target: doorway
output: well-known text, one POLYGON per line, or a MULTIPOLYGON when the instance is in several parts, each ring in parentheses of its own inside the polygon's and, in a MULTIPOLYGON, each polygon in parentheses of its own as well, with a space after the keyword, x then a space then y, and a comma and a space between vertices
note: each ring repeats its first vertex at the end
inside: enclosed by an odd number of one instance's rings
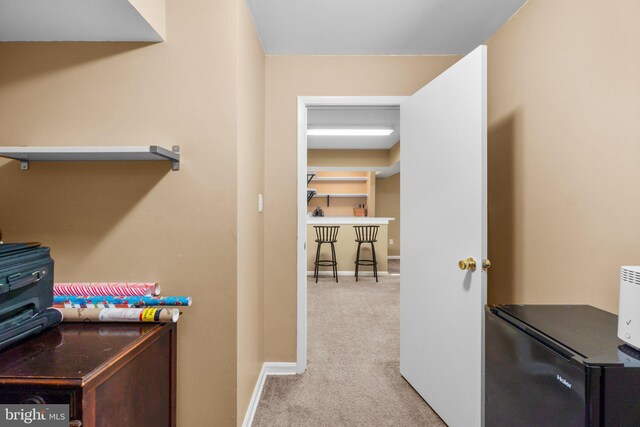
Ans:
MULTIPOLYGON (((300 194, 307 196, 299 202, 299 242, 303 249, 298 254, 298 313, 300 317, 298 333, 304 336, 304 348, 300 350, 307 374, 299 378, 295 387, 288 383, 272 383, 271 394, 289 393, 295 388, 295 399, 300 411, 287 417, 287 422, 301 423, 300 413, 322 412, 329 408, 341 408, 345 396, 351 396, 348 408, 339 409, 325 415, 324 423, 344 423, 348 420, 374 425, 382 420, 389 424, 444 426, 433 410, 399 373, 400 310, 400 275, 388 275, 388 248, 400 246, 399 234, 389 234, 389 225, 400 221, 400 160, 400 102, 405 98, 359 98, 343 97, 338 104, 334 98, 316 98, 311 102, 301 105, 302 123, 299 172, 300 194), (325 267, 326 275, 319 275, 317 284, 312 273, 316 250, 314 225, 332 226, 339 223, 336 247, 339 275, 337 284, 331 267, 325 267), (357 245, 354 240, 354 226, 362 221, 379 227, 375 248, 379 268, 377 281, 370 268, 359 272, 359 282, 354 279, 354 262, 357 245), (377 188, 386 180, 394 180, 397 204, 396 213, 381 213, 377 191, 362 189, 373 184, 377 188), (388 138, 351 133, 349 137, 318 139, 315 130, 332 128, 338 130, 394 130, 388 138), (386 161, 374 162, 375 156, 368 152, 385 152, 386 161), (366 217, 358 218, 355 211, 358 205, 366 207, 366 217), (327 215, 321 218, 307 216, 318 207, 327 215), (309 198, 310 188, 317 190, 318 198, 309 198), (322 156, 311 151, 323 151, 322 156), (369 199, 373 192, 376 201, 369 199), (348 151, 343 156, 337 151, 348 151)), ((270 400, 270 417, 285 410, 286 405, 270 400)), ((372 253, 369 248, 364 249, 361 256, 370 260, 372 253)), ((332 257, 329 248, 322 250, 322 258, 332 257)))
POLYGON ((316 108, 368 108, 384 108, 399 109, 401 103, 406 97, 373 97, 298 97, 298 178, 297 223, 298 237, 297 264, 297 373, 303 373, 307 367, 307 284, 308 258, 307 251, 316 249, 309 246, 307 240, 307 229, 308 201, 307 197, 308 149, 307 131, 309 124, 309 109, 316 108))

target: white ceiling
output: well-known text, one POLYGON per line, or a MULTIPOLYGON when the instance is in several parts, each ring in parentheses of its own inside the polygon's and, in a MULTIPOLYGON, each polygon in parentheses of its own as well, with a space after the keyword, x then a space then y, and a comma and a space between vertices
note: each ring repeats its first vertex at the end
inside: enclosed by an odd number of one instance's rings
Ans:
POLYGON ((386 107, 313 107, 308 109, 308 128, 382 128, 395 129, 389 136, 308 136, 308 149, 390 149, 400 138, 400 117, 398 108, 386 107))
POLYGON ((435 55, 444 54, 465 54, 487 41, 501 25, 507 21, 527 0, 267 0, 248 0, 265 54, 298 54, 302 55, 363 54, 435 55))
POLYGON ((158 42, 163 38, 128 0, 0 0, 0 41, 125 41, 158 42))

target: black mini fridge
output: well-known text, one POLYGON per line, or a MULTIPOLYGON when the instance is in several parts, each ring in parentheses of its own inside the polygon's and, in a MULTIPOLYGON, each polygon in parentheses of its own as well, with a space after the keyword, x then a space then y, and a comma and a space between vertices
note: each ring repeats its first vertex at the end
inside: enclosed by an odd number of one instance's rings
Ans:
POLYGON ((525 427, 640 426, 640 352, 623 344, 617 337, 617 316, 594 307, 583 305, 502 305, 485 308, 485 427, 525 427))

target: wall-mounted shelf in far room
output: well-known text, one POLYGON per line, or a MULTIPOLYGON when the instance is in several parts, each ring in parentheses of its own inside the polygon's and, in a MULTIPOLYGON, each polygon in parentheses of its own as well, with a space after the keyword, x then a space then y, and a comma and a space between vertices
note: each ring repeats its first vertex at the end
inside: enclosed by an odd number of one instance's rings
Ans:
POLYGON ((315 198, 326 198, 327 200, 327 207, 331 206, 330 205, 330 199, 333 198, 367 198, 368 196, 367 194, 361 193, 349 194, 345 193, 325 194, 317 193, 312 197, 315 198))
POLYGON ((172 170, 176 171, 180 169, 180 146, 174 146, 169 150, 159 146, 151 146, 87 146, 25 147, 14 146, 10 147, 0 147, 0 156, 21 161, 21 170, 28 170, 30 162, 34 161, 41 162, 92 161, 172 161, 172 170))
POLYGON ((312 178, 312 181, 337 182, 365 182, 368 180, 367 177, 317 177, 312 178))
POLYGON ((317 193, 314 197, 324 197, 345 198, 364 198, 368 197, 368 195, 363 193, 349 194, 344 193, 326 194, 317 193))

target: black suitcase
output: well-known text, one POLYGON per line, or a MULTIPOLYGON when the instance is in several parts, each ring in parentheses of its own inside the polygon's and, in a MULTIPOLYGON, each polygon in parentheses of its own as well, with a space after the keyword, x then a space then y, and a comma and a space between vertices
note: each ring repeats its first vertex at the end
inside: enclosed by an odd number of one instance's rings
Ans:
POLYGON ((58 323, 61 319, 61 315, 57 310, 49 309, 53 302, 53 261, 50 255, 49 248, 43 247, 36 243, 24 244, 0 244, 0 349, 19 340, 38 333, 58 323))

